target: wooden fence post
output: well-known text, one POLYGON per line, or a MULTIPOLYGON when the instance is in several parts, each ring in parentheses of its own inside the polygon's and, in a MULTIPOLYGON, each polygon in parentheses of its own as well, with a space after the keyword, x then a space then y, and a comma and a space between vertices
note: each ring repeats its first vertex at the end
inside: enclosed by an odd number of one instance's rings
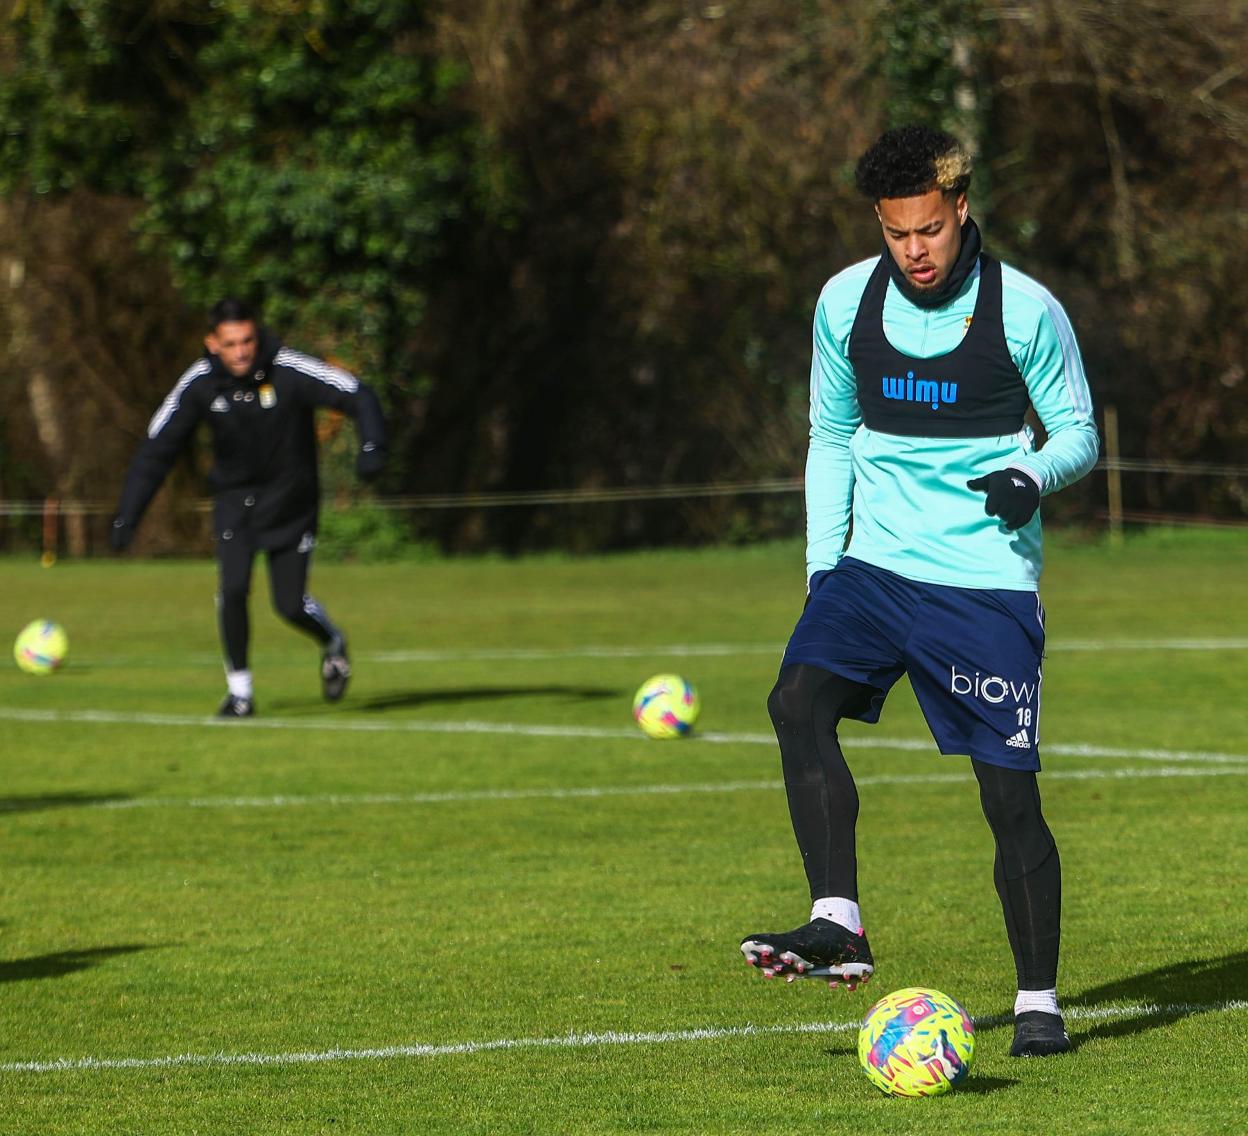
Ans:
POLYGON ((1116 406, 1109 405, 1104 408, 1104 424, 1108 494, 1109 539, 1112 547, 1120 547, 1123 542, 1123 515, 1118 420, 1116 406))

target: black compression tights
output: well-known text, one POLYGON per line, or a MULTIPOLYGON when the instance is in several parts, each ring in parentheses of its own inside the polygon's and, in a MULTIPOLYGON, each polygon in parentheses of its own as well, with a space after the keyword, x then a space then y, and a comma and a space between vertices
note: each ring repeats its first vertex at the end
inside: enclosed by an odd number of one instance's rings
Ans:
POLYGON ((1061 870, 1058 850, 1043 816, 1035 772, 1024 772, 971 760, 980 788, 981 803, 996 843, 994 879, 1015 961, 1019 990, 1046 990, 1056 987, 1060 934, 1061 870))
MULTIPOLYGON (((240 541, 218 543, 219 582, 218 601, 220 631, 227 661, 231 670, 247 669, 249 630, 248 597, 250 589, 254 551, 240 541)), ((311 554, 291 548, 267 553, 273 607, 284 620, 325 646, 340 634, 319 604, 305 592, 311 554)))
MULTIPOLYGON (((860 800, 836 732, 841 718, 859 714, 868 706, 875 690, 805 663, 783 667, 767 703, 780 747, 790 814, 813 900, 833 896, 858 899, 855 830, 860 800)), ((1018 974, 1019 989, 1050 989, 1056 985, 1060 914, 1060 863, 1056 847, 1042 815, 1035 774, 971 761, 980 786, 981 802, 996 843, 995 881, 1018 974)))
POLYGON ((790 814, 813 900, 833 896, 858 900, 855 830, 859 806, 857 789, 838 742, 837 729, 841 719, 868 706, 873 689, 804 663, 783 667, 768 700, 768 708, 779 743, 790 814))

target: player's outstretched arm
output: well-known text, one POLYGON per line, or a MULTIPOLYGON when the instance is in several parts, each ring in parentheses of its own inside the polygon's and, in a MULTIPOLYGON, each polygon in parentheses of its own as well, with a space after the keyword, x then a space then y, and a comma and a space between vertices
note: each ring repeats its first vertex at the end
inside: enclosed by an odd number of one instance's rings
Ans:
POLYGON ((201 359, 185 371, 148 423, 147 436, 136 453, 128 470, 116 512, 110 525, 108 536, 110 548, 119 553, 132 543, 136 528, 151 500, 167 476, 177 457, 191 436, 200 416, 197 384, 211 371, 208 361, 201 359))

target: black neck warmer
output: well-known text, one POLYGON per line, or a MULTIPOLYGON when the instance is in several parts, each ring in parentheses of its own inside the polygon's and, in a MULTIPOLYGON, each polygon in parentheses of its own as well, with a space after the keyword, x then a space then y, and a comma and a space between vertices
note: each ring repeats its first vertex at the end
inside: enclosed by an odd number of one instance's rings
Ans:
POLYGON ((915 289, 886 246, 883 254, 893 281, 908 300, 920 308, 929 309, 940 307, 958 294, 974 267, 982 250, 981 237, 976 223, 969 216, 961 228, 961 249, 946 281, 933 291, 915 289))

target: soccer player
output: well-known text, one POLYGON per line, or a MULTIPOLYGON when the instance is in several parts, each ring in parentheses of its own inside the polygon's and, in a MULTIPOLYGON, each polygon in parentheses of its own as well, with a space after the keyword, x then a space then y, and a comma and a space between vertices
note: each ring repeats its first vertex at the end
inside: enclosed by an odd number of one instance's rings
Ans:
POLYGON ((132 462, 110 531, 110 545, 119 552, 128 546, 143 513, 199 422, 209 423, 215 462, 209 479, 214 493, 214 528, 219 569, 218 616, 226 663, 227 694, 217 714, 232 719, 254 714, 252 675, 248 665, 249 630, 248 597, 255 553, 267 552, 273 606, 286 621, 321 644, 321 679, 324 698, 333 702, 343 697, 350 674, 346 638, 317 601, 305 589, 317 529, 319 492, 314 411, 317 406, 336 408, 355 418, 360 446, 355 467, 360 478, 372 479, 381 472, 384 456, 384 424, 378 397, 349 372, 281 345, 242 301, 227 297, 211 308, 204 355, 182 374, 149 423, 147 437, 132 462))
POLYGON ((1041 567, 1040 500, 1087 474, 1099 451, 1089 392, 1071 324, 1057 301, 1036 281, 985 254, 967 202, 972 162, 954 137, 908 125, 881 135, 856 165, 856 186, 873 204, 883 233, 883 253, 836 274, 821 291, 814 316, 810 440, 806 472, 808 601, 788 644, 768 706, 779 743, 789 808, 812 899, 811 921, 789 932, 750 934, 740 944, 746 960, 769 976, 817 976, 854 989, 875 967, 859 911, 855 831, 860 799, 836 734, 842 718, 876 723, 890 687, 906 672, 940 753, 969 755, 996 848, 994 876, 1017 972, 1013 1056, 1042 1056, 1066 1051, 1070 1045, 1056 997, 1060 912, 1060 866, 1057 848, 1042 814, 1037 782, 1044 613, 1036 591, 1041 567), (1023 419, 1030 404, 1048 438, 1039 449, 1023 419))

